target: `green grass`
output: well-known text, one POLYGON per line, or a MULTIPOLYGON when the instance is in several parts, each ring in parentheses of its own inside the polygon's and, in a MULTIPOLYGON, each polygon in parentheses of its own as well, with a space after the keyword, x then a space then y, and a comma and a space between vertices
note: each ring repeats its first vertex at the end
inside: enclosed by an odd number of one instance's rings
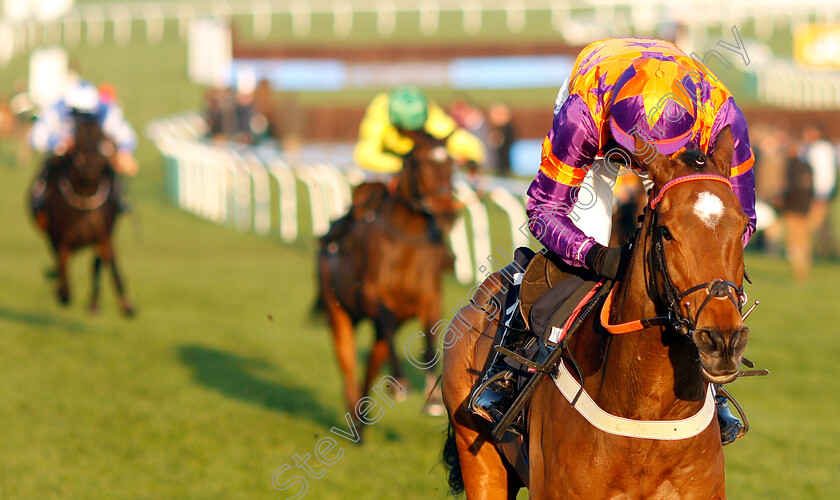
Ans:
MULTIPOLYGON (((0 437, 0 499, 175 498, 206 499, 285 498, 271 486, 272 474, 296 455, 311 453, 316 441, 344 422, 339 379, 326 326, 309 322, 308 311, 314 292, 311 244, 282 245, 277 237, 261 238, 204 222, 173 207, 165 200, 160 157, 145 139, 137 152, 143 169, 132 185, 133 214, 118 226, 118 255, 139 316, 127 321, 120 317, 108 282, 104 283, 101 315, 91 318, 83 311, 89 288, 90 254, 77 255, 72 264, 73 305, 59 308, 43 272, 52 265, 45 242, 28 221, 23 200, 35 168, 13 165, 8 142, 0 145, 0 208, 5 219, 0 234, 0 437)), ((793 285, 784 260, 751 255, 747 261, 755 284, 748 292, 763 303, 748 322, 753 331, 746 355, 773 373, 767 378, 741 380, 730 387, 749 414, 753 429, 747 438, 726 449, 729 498, 831 499, 840 488, 840 424, 839 311, 840 267, 819 262, 808 285, 793 285)), ((319 480, 310 480, 307 498, 347 499, 444 498, 445 482, 437 461, 442 420, 420 416, 421 398, 416 394, 388 409, 381 421, 368 429, 364 446, 342 446, 346 454, 319 480)), ((151 118, 197 107, 201 90, 185 80, 184 45, 168 36, 161 46, 73 50, 86 77, 114 82, 121 93, 126 113, 139 130, 151 118)), ((26 74, 20 57, 0 75, 0 86, 26 74)), ((447 282, 446 310, 465 296, 467 288, 447 282)), ((369 328, 361 329, 363 359, 371 336, 369 328)), ((409 325, 399 334, 403 343, 415 328, 409 325)), ((413 370, 412 380, 419 385, 422 374, 413 370)))
MULTIPOLYGON (((89 288, 89 255, 74 258, 71 274, 75 301, 65 310, 57 305, 43 271, 51 265, 45 244, 27 220, 22 201, 30 172, 5 166, 0 169, 0 205, 7 219, 0 237, 3 259, 0 303, 0 415, 4 415, 0 436, 0 498, 280 498, 270 485, 273 472, 297 454, 311 453, 315 443, 343 420, 339 379, 325 326, 310 323, 307 313, 314 291, 311 249, 303 245, 287 247, 274 240, 202 222, 162 201, 162 187, 148 181, 135 196, 136 213, 119 227, 119 257, 140 314, 132 321, 121 319, 107 284, 101 316, 92 318, 82 311, 89 288)), ((840 268, 819 263, 809 286, 792 285, 783 261, 753 256, 748 261, 755 284, 748 291, 763 302, 750 321, 752 335, 747 356, 773 372, 769 378, 740 380, 731 388, 749 413, 753 428, 748 437, 727 449, 728 484, 731 498, 828 498, 838 486, 838 395, 837 297, 840 268)), ((383 419, 368 430, 364 446, 343 446, 346 454, 318 480, 310 480, 309 498, 442 498, 445 482, 436 462, 442 421, 418 415, 422 400, 418 395, 387 409, 383 419)), ((449 283, 445 292, 449 307, 465 295, 466 288, 449 283)), ((413 329, 409 325, 400 333, 403 343, 413 329)), ((362 329, 363 345, 370 339, 369 329, 362 329)))

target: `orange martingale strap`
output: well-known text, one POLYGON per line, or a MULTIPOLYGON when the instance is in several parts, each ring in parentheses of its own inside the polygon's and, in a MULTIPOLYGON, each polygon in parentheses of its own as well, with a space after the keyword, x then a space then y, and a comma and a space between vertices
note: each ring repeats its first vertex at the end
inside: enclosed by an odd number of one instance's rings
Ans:
POLYGON ((624 334, 643 330, 653 326, 662 326, 667 325, 671 322, 668 317, 664 316, 642 319, 619 324, 609 324, 609 315, 611 307, 613 295, 617 287, 614 287, 608 294, 600 314, 600 320, 602 327, 610 333, 615 334, 624 334))
POLYGON ((693 181, 708 180, 722 182, 728 185, 732 189, 731 183, 729 179, 723 176, 707 174, 695 174, 693 175, 689 175, 676 178, 665 184, 654 199, 650 203, 650 208, 654 209, 661 200, 665 192, 672 187, 685 182, 693 181))
POLYGON ((614 287, 609 293, 603 306, 601 311, 600 318, 601 325, 609 332, 613 334, 623 334, 641 330, 645 328, 644 327, 641 320, 634 321, 618 324, 609 324, 609 312, 611 308, 612 300, 616 287, 614 287))

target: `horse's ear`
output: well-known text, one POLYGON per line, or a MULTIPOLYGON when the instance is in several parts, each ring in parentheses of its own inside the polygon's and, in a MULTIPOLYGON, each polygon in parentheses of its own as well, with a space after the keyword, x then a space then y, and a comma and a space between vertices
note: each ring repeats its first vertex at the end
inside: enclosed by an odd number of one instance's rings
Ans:
POLYGON ((712 158, 716 167, 720 170, 720 174, 726 177, 730 177, 730 170, 732 159, 732 155, 734 147, 734 142, 729 124, 720 131, 717 137, 714 150, 712 154, 712 158))
POLYGON ((667 156, 661 154, 655 146, 647 142, 637 134, 634 135, 635 150, 632 152, 638 164, 645 168, 656 186, 662 186, 670 180, 670 162, 667 156))

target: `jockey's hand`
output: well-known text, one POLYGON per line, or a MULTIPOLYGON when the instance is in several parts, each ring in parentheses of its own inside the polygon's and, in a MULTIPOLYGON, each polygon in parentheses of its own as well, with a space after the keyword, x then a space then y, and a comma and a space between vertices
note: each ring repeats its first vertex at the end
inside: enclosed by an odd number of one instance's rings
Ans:
POLYGON ((62 140, 57 144, 53 150, 54 154, 59 155, 63 155, 67 153, 74 145, 74 141, 72 137, 69 137, 62 140))
POLYGON ((587 267, 598 274, 613 280, 618 279, 623 272, 631 253, 631 245, 627 244, 620 247, 606 247, 597 243, 588 251, 585 260, 587 267))
POLYGON ((128 177, 133 177, 138 172, 138 166, 137 162, 130 151, 118 151, 115 156, 114 169, 118 174, 128 177))

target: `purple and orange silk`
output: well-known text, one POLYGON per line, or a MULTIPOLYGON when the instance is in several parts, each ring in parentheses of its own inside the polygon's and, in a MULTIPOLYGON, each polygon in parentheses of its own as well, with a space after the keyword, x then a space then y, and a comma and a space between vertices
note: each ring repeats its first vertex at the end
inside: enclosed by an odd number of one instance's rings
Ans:
MULTIPOLYGON (((701 63, 689 57, 673 44, 665 41, 643 38, 614 38, 589 44, 578 57, 569 80, 569 96, 555 115, 553 124, 543 142, 540 170, 528 191, 529 227, 540 242, 570 265, 583 267, 585 255, 596 242, 573 223, 569 213, 576 202, 578 188, 596 157, 605 155, 608 142, 614 144, 610 122, 638 123, 636 129, 657 139, 657 132, 663 132, 662 137, 675 137, 681 144, 686 141, 710 155, 714 149, 718 134, 728 125, 734 140, 730 177, 733 189, 750 221, 744 240, 745 245, 755 228, 754 158, 750 145, 745 118, 725 86, 701 63), (682 119, 674 120, 676 107, 688 109, 697 116, 693 124, 682 119), (648 78, 627 78, 640 73, 652 76, 648 78), (683 91, 674 93, 675 80, 683 91), (628 117, 619 113, 634 113, 628 117), (624 75, 625 81, 618 81, 624 75)), ((660 146, 660 151, 667 155, 667 146, 660 146)))

